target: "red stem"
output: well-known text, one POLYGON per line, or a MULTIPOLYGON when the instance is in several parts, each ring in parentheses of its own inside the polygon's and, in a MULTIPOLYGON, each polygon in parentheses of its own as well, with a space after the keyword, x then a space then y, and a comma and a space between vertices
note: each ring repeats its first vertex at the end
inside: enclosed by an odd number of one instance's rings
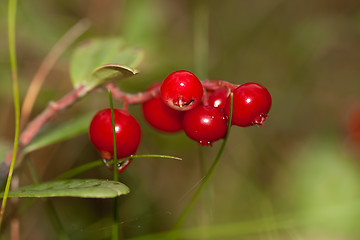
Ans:
POLYGON ((43 112, 30 122, 26 128, 20 136, 20 141, 19 139, 20 146, 26 146, 33 138, 39 131, 43 125, 51 119, 59 112, 71 106, 84 95, 82 93, 85 85, 81 85, 72 91, 56 102, 50 102, 43 112))
POLYGON ((219 80, 205 80, 201 82, 203 86, 206 90, 215 90, 219 88, 220 87, 225 87, 230 89, 233 90, 239 86, 241 85, 239 85, 230 83, 225 81, 219 80))
POLYGON ((109 91, 110 89, 114 98, 120 101, 127 101, 128 104, 137 104, 142 103, 149 100, 153 97, 159 94, 160 90, 160 87, 156 87, 151 89, 150 91, 140 92, 135 94, 131 94, 125 93, 120 89, 113 83, 110 83, 105 86, 109 91))

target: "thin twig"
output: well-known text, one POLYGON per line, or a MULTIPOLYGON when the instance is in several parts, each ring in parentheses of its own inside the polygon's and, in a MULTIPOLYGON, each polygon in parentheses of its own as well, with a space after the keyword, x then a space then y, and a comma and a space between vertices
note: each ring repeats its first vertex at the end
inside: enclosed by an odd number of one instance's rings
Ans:
POLYGON ((63 110, 71 106, 82 97, 81 91, 82 93, 84 86, 85 85, 80 85, 79 87, 75 89, 58 101, 56 102, 50 102, 45 110, 32 121, 23 132, 20 137, 20 142, 21 146, 24 146, 28 144, 39 131, 44 124, 49 120, 53 118, 54 115, 63 110))
POLYGON ((123 101, 121 102, 127 101, 128 104, 136 104, 145 102, 158 95, 160 91, 160 87, 157 87, 153 88, 149 91, 141 92, 134 94, 125 93, 113 83, 110 83, 105 85, 106 89, 111 91, 112 92, 112 96, 119 101, 123 101))
POLYGON ((230 83, 226 81, 218 80, 205 80, 201 82, 204 88, 208 90, 215 90, 219 88, 220 87, 226 87, 232 90, 233 90, 239 86, 240 85, 230 83))

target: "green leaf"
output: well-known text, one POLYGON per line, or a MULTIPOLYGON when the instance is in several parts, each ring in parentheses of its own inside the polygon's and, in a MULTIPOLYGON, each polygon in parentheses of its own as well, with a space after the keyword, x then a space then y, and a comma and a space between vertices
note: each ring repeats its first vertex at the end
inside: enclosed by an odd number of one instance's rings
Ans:
POLYGON ((54 126, 50 126, 46 128, 35 137, 31 142, 31 143, 24 148, 24 153, 28 153, 46 146, 62 141, 81 135, 87 132, 91 120, 95 113, 90 113, 74 118, 67 122, 54 126))
POLYGON ((85 91, 89 91, 99 86, 108 82, 112 82, 135 75, 137 71, 129 67, 123 65, 113 64, 109 64, 98 67, 94 70, 86 82, 85 87, 85 91))
MULTIPOLYGON (((23 187, 9 193, 9 197, 70 197, 93 198, 113 198, 121 195, 128 194, 130 190, 127 186, 119 182, 112 181, 108 180, 92 179, 73 179, 69 180, 63 180, 55 181, 33 185, 23 187)), ((0 193, 0 197, 2 197, 4 193, 0 193)))
POLYGON ((70 72, 73 84, 75 88, 82 84, 86 85, 86 90, 89 91, 93 88, 109 80, 116 80, 130 76, 136 73, 134 69, 139 64, 143 57, 143 52, 136 48, 127 46, 121 38, 104 38, 102 39, 93 39, 79 46, 74 52, 71 59, 70 68, 70 72), (116 74, 117 70, 121 73, 116 74), (113 71, 108 72, 109 69, 113 71), (107 70, 104 73, 103 70, 107 70))

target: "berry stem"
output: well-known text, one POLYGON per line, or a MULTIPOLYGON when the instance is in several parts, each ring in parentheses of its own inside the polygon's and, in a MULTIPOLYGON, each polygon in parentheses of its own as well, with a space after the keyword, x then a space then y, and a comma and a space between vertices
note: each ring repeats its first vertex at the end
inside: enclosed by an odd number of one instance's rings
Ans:
POLYGON ((159 94, 160 88, 160 86, 155 87, 148 91, 136 93, 137 94, 132 94, 126 93, 124 92, 113 83, 105 84, 105 88, 111 91, 114 98, 122 102, 127 101, 128 104, 137 104, 145 102, 149 100, 155 96, 159 94))
POLYGON ((54 117, 54 115, 63 110, 71 106, 82 97, 82 92, 84 88, 84 85, 80 85, 80 86, 72 91, 56 102, 50 102, 43 112, 36 117, 35 119, 31 121, 23 132, 20 137, 20 142, 21 146, 26 146, 33 138, 39 131, 44 124, 54 117))
POLYGON ((206 90, 215 90, 219 88, 220 87, 226 87, 232 90, 236 89, 239 85, 230 83, 226 81, 218 80, 203 80, 205 81, 201 81, 201 82, 203 86, 206 90))

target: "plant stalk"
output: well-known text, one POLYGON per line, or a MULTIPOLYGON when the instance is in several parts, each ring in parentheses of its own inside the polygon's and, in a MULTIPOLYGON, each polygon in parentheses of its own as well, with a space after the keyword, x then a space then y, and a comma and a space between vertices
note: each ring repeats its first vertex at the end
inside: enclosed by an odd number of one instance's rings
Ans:
MULTIPOLYGON (((175 233, 180 229, 189 215, 199 196, 202 191, 208 182, 213 173, 217 166, 221 157, 227 142, 231 127, 231 123, 233 108, 233 93, 231 93, 230 96, 230 107, 231 105, 229 117, 228 128, 227 133, 224 139, 217 155, 215 159, 202 181, 200 185, 181 214, 174 226, 173 229, 175 233)), ((175 239, 177 238, 175 235, 175 239)))
MULTIPOLYGON (((113 162, 113 179, 114 181, 118 181, 118 175, 117 168, 118 170, 117 152, 116 137, 115 124, 115 120, 113 103, 111 90, 108 90, 109 96, 109 100, 111 112, 112 123, 113 139, 114 157, 113 162)), ((117 240, 119 235, 118 222, 119 224, 118 217, 118 213, 117 215, 118 209, 118 197, 114 197, 113 217, 112 234, 112 238, 113 240, 117 240)))
POLYGON ((9 52, 11 72, 13 93, 13 97, 15 112, 15 129, 14 144, 11 163, 7 180, 5 188, 4 195, 0 211, 0 231, 1 229, 2 223, 7 201, 8 194, 14 169, 19 139, 20 119, 20 107, 18 82, 17 69, 16 49, 15 42, 15 28, 16 18, 17 0, 9 0, 8 11, 8 36, 9 52))

